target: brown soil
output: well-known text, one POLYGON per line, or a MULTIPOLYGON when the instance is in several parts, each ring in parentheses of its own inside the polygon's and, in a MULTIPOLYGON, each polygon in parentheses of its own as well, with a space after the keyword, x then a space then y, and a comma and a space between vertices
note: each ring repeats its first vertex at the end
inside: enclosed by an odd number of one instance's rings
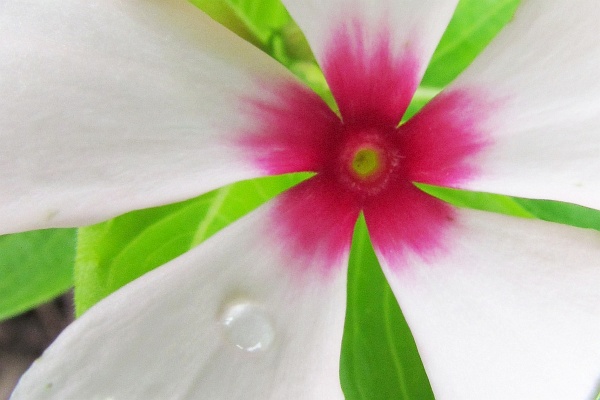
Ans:
POLYGON ((73 310, 72 295, 68 294, 14 318, 0 322, 0 400, 6 400, 9 396, 19 378, 29 366, 73 319, 73 310))

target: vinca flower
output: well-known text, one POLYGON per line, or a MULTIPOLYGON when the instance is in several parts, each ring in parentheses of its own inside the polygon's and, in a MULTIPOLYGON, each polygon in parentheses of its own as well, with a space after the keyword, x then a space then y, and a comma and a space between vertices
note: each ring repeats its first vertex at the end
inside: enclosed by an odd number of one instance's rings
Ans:
POLYGON ((525 0, 512 22, 460 77, 409 120, 401 122, 433 52, 455 8, 457 0, 286 0, 282 1, 305 34, 336 101, 335 111, 276 61, 222 27, 184 0, 26 0, 2 3, 0 17, 1 115, 0 229, 5 233, 45 228, 89 225, 134 210, 184 200, 240 180, 296 172, 310 172, 314 175, 224 229, 194 249, 125 286, 97 304, 65 330, 21 380, 13 399, 248 399, 343 399, 339 378, 339 361, 345 310, 347 264, 353 227, 362 212, 378 258, 413 333, 437 399, 588 399, 597 394, 600 381, 600 237, 597 231, 453 207, 421 191, 415 183, 567 202, 600 209, 600 153, 599 4, 593 1, 525 0))

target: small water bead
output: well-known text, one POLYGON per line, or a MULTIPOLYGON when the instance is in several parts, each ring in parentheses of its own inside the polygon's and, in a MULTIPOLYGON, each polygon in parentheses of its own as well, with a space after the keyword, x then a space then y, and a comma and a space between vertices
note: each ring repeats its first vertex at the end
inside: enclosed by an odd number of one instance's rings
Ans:
POLYGON ((260 306, 247 302, 245 303, 237 303, 228 307, 222 315, 221 320, 226 335, 229 341, 239 349, 249 352, 259 352, 267 350, 273 342, 275 337, 275 332, 272 321, 264 310, 260 306))

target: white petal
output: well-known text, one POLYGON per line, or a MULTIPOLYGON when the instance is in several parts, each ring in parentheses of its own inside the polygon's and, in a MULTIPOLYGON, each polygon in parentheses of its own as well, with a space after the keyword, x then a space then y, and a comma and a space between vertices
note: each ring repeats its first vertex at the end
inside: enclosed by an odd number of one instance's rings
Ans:
POLYGON ((246 96, 260 96, 260 80, 286 79, 292 75, 273 60, 219 25, 186 1, 49 0, 45 1, 25 0, 3 4, 0 19, 0 137, 2 144, 0 151, 0 233, 55 226, 70 226, 92 223, 130 210, 186 199, 231 182, 262 175, 263 171, 247 162, 245 153, 233 143, 250 122, 239 110, 246 96))
POLYGON ((453 13, 458 1, 454 0, 332 0, 328 1, 312 0, 283 0, 283 2, 304 33, 319 63, 323 65, 334 34, 342 25, 359 23, 363 29, 367 43, 381 39, 382 29, 388 30, 391 47, 398 55, 408 47, 418 49, 419 77, 424 72, 430 58, 453 13))
POLYGON ((415 337, 436 397, 440 399, 589 399, 598 392, 600 379, 600 233, 536 220, 522 219, 470 210, 458 210, 455 226, 445 233, 445 249, 430 253, 423 258, 414 255, 403 269, 394 261, 382 259, 382 265, 415 337))
POLYGON ((600 60, 600 23, 600 3, 593 1, 528 0, 517 11, 515 18, 466 71, 451 88, 461 90, 483 90, 492 106, 491 116, 487 122, 487 127, 492 143, 488 149, 483 151, 479 160, 480 176, 463 184, 462 188, 533 198, 561 200, 600 209, 600 73, 598 67, 600 60))
POLYGON ((340 264, 335 273, 326 276, 307 265, 295 265, 295 260, 285 255, 280 242, 267 228, 274 208, 268 205, 229 226, 198 247, 162 267, 147 274, 105 299, 68 327, 23 377, 12 399, 318 399, 343 399, 339 381, 339 360, 344 319, 346 273, 340 264))

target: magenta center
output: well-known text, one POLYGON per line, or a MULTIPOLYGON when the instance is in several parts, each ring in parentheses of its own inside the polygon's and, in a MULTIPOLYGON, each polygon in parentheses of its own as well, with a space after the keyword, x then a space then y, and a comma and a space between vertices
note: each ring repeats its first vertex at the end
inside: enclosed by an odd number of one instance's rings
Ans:
POLYGON ((371 240, 378 253, 394 270, 406 266, 409 252, 427 259, 445 249, 445 234, 456 219, 453 208, 418 189, 414 183, 448 186, 457 186, 477 173, 473 156, 489 144, 483 128, 493 106, 476 89, 448 91, 439 95, 406 123, 398 125, 419 82, 421 66, 416 49, 408 48, 401 52, 392 47, 388 39, 394 35, 384 27, 378 34, 378 44, 366 46, 361 26, 358 21, 355 25, 343 26, 333 33, 323 64, 325 76, 339 109, 338 116, 314 93, 297 83, 265 84, 266 96, 258 96, 248 102, 252 125, 242 143, 254 163, 268 174, 310 171, 316 175, 281 195, 273 212, 272 225, 285 250, 290 252, 299 268, 317 268, 326 273, 343 260, 349 249, 355 223, 360 213, 364 214, 371 240))

